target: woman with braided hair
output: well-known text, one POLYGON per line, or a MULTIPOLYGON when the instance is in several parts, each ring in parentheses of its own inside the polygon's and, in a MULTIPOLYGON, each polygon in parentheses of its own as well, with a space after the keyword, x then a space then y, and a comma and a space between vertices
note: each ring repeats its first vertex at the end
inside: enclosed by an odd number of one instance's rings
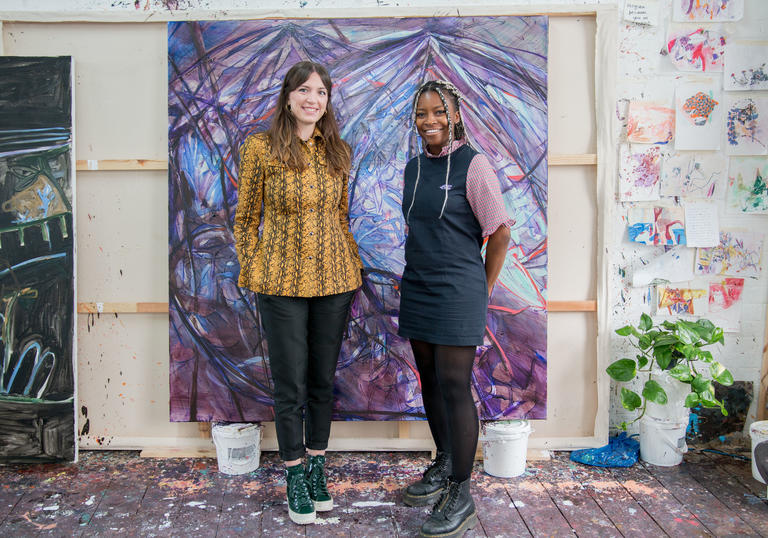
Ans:
POLYGON ((419 88, 414 98, 414 126, 423 143, 423 152, 408 162, 404 175, 403 210, 408 230, 405 248, 406 265, 402 276, 399 335, 410 340, 420 378, 424 407, 438 454, 420 480, 408 486, 404 492, 404 502, 412 507, 435 503, 429 519, 422 525, 420 536, 431 537, 459 536, 476 525, 477 519, 474 503, 469 491, 471 472, 477 445, 479 425, 470 385, 476 346, 482 344, 485 330, 488 299, 503 265, 508 246, 512 221, 506 212, 497 175, 487 158, 467 144, 460 109, 461 97, 455 85, 444 81, 428 81, 419 88), (487 237, 486 258, 484 262, 480 250, 487 237))

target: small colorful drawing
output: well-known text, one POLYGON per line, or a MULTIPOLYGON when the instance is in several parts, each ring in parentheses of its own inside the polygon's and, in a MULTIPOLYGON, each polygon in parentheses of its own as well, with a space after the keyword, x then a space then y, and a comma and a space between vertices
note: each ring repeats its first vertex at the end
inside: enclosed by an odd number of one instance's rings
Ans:
POLYGON ((764 90, 768 88, 768 42, 741 42, 729 43, 728 48, 729 52, 726 56, 724 62, 724 90, 731 91, 764 90))
POLYGON ((659 199, 659 183, 661 167, 661 146, 655 145, 648 146, 638 145, 629 146, 625 144, 620 147, 620 168, 619 172, 620 184, 620 196, 622 201, 642 201, 659 199))
POLYGON ((688 315, 702 315, 707 310, 707 289, 677 287, 666 285, 657 285, 657 292, 658 299, 657 310, 657 315, 664 316, 674 316, 683 314, 688 315))
POLYGON ((722 130, 722 112, 723 108, 720 89, 713 82, 705 84, 693 83, 681 84, 676 91, 675 149, 680 150, 719 150, 722 130))
POLYGON ((764 214, 768 213, 768 191, 766 185, 768 178, 768 158, 744 157, 735 157, 730 159, 729 176, 726 203, 729 211, 740 213, 755 213, 764 214))
POLYGON ((723 70, 723 61, 725 53, 726 37, 714 31, 699 28, 694 31, 687 29, 672 29, 668 35, 666 48, 662 50, 662 55, 667 55, 678 70, 685 71, 718 72, 723 70))
POLYGON ((653 207, 654 215, 654 223, 653 244, 669 246, 674 245, 686 245, 686 239, 684 209, 681 207, 653 207))
POLYGON ((633 101, 629 104, 627 131, 627 141, 637 143, 664 144, 672 140, 674 133, 675 112, 673 108, 664 107, 654 103, 638 101, 633 101))
POLYGON ((727 158, 718 153, 665 152, 662 157, 662 166, 660 186, 660 196, 665 197, 680 197, 688 199, 707 199, 722 198, 727 170, 727 158))
POLYGON ((703 92, 700 91, 686 99, 683 105, 683 110, 693 123, 694 125, 701 126, 706 124, 715 108, 719 103, 703 92))
POLYGON ((768 153, 768 99, 755 97, 739 98, 730 96, 726 110, 727 142, 727 153, 734 155, 764 155, 768 153))
POLYGON ((743 0, 673 0, 673 20, 680 22, 703 21, 735 21, 739 20, 743 17, 744 9, 744 4, 743 0))
POLYGON ((720 243, 717 247, 707 248, 698 248, 695 269, 695 274, 706 275, 725 275, 758 278, 761 270, 761 255, 764 235, 752 232, 729 230, 720 230, 720 243))
POLYGON ((709 283, 709 298, 708 303, 709 319, 721 327, 726 332, 739 332, 741 314, 744 283, 744 278, 726 278, 721 280, 716 281, 709 283))
POLYGON ((627 217, 629 241, 651 245, 653 244, 654 214, 653 208, 639 207, 635 206, 630 208, 627 217))

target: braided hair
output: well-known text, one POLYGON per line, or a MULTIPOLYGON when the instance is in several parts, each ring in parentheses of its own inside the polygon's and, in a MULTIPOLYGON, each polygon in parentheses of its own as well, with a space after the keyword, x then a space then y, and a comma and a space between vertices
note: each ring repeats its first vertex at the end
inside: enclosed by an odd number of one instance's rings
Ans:
MULTIPOLYGON (((450 173, 451 163, 451 154, 450 149, 454 140, 460 139, 464 137, 465 131, 463 123, 461 119, 455 124, 452 117, 449 113, 447 97, 451 97, 450 98, 457 112, 458 112, 462 98, 457 87, 448 81, 440 80, 432 80, 424 83, 418 88, 413 100, 412 113, 413 125, 414 131, 418 132, 415 121, 416 108, 421 95, 427 92, 433 92, 438 95, 446 112, 448 120, 449 135, 448 146, 449 150, 446 170, 444 190, 445 191, 443 204, 438 218, 441 219, 444 213, 448 198, 448 181, 450 173)), ((411 202, 406 215, 406 224, 409 224, 409 215, 415 201, 416 192, 419 182, 421 170, 421 153, 417 157, 417 175, 415 183, 411 202)))

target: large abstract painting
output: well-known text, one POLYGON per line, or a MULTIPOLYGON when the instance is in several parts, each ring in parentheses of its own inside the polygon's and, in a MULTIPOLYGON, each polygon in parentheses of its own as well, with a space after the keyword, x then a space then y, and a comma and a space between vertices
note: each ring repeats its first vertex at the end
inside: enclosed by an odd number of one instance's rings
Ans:
POLYGON ((547 156, 547 19, 543 17, 428 18, 185 22, 169 24, 169 112, 170 408, 172 421, 273 420, 269 359, 253 293, 236 286, 239 269, 231 230, 237 201, 238 148, 248 134, 268 127, 283 76, 297 61, 310 60, 326 65, 334 81, 333 100, 344 137, 355 153, 349 192, 351 227, 365 265, 364 285, 355 298, 336 376, 335 418, 346 420, 416 419, 424 416, 418 376, 408 342, 397 336, 400 280, 404 264, 403 247, 406 233, 401 208, 402 175, 406 162, 421 150, 412 125, 411 101, 416 88, 428 79, 450 79, 463 93, 462 115, 472 144, 487 155, 497 170, 508 212, 515 220, 507 261, 491 300, 484 345, 478 348, 472 386, 481 419, 546 418, 547 156))
POLYGON ((0 462, 73 460, 75 456, 74 277, 72 121, 72 63, 70 57, 0 57, 0 327, 0 344, 2 367, 0 374, 0 462))

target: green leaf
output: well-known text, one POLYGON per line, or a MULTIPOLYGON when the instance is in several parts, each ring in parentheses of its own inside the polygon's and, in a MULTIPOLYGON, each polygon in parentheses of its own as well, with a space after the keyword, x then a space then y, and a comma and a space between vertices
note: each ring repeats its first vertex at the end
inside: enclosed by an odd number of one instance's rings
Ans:
POLYGON ((712 353, 707 350, 700 349, 698 353, 700 359, 706 362, 711 362, 713 358, 712 353))
POLYGON ((639 328, 644 331, 648 331, 653 325, 653 323, 651 317, 644 313, 641 316, 640 325, 639 323, 639 328))
POLYGON ((709 408, 719 407, 722 405, 716 399, 711 391, 706 390, 698 394, 700 398, 702 406, 709 408))
POLYGON ((642 355, 637 355, 637 359, 638 365, 639 368, 643 368, 648 364, 649 360, 648 358, 642 355))
POLYGON ((636 393, 623 387, 621 389, 621 402, 623 407, 629 411, 633 411, 641 406, 642 402, 640 396, 636 393))
POLYGON ((632 380, 637 374, 637 369, 635 361, 631 359, 625 358, 616 361, 607 367, 606 370, 610 377, 616 380, 616 381, 625 382, 632 380))
POLYGON ((694 393, 689 393, 686 397, 686 398, 684 403, 685 407, 692 408, 700 404, 701 402, 699 397, 698 394, 694 393))
POLYGON ((645 384, 642 393, 643 397, 658 404, 663 405, 667 403, 668 399, 665 391, 655 380, 648 380, 645 384))
POLYGON ((651 347, 651 346, 653 342, 651 338, 646 334, 640 336, 638 340, 638 347, 642 350, 646 350, 651 347))
POLYGON ((676 322, 677 328, 677 335, 679 339, 682 343, 691 345, 699 341, 700 339, 697 331, 693 330, 689 327, 690 322, 687 322, 683 320, 679 320, 676 322))
POLYGON ((676 327, 675 323, 670 321, 664 321, 662 324, 663 328, 664 328, 671 331, 672 329, 673 331, 676 327))
POLYGON ((711 341, 708 342, 712 344, 721 343, 719 344, 724 344, 724 336, 723 329, 718 327, 714 329, 711 340, 711 341))
POLYGON ((689 344, 678 344, 675 346, 675 350, 682 354, 685 358, 689 360, 693 360, 698 353, 698 349, 694 346, 689 344))
POLYGON ((628 325, 614 331, 619 335, 622 336, 627 336, 634 333, 635 329, 630 325, 628 325))
POLYGON ((620 423, 619 428, 622 430, 626 431, 628 426, 627 422, 625 421, 624 421, 620 423))
POLYGON ((714 388, 710 380, 700 374, 695 376, 691 383, 693 390, 697 393, 703 398, 703 392, 709 392, 714 395, 714 388))
POLYGON ((721 384, 725 386, 729 386, 733 384, 734 380, 732 374, 723 365, 718 362, 712 362, 710 365, 710 371, 714 380, 721 384))
POLYGON ((669 374, 676 379, 682 382, 686 383, 690 383, 693 379, 693 375, 690 369, 687 364, 679 364, 669 370, 669 374))
POLYGON ((659 366, 662 370, 667 369, 672 360, 673 347, 669 345, 655 347, 653 351, 655 358, 659 366))
POLYGON ((654 347, 664 346, 668 346, 676 344, 680 341, 675 335, 666 333, 667 334, 661 334, 656 338, 654 343, 654 347))

